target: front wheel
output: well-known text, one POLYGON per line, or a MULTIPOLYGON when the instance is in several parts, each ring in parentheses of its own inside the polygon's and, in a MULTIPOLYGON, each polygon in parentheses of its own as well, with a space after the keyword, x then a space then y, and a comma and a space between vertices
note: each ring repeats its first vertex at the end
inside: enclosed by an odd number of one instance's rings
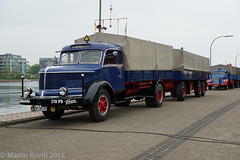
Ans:
POLYGON ((93 121, 98 122, 105 121, 107 118, 110 110, 110 106, 111 102, 109 94, 107 90, 105 89, 101 89, 99 93, 97 98, 97 102, 96 103, 92 103, 89 107, 89 113, 93 121))
POLYGON ((64 114, 64 110, 61 110, 57 111, 57 110, 54 112, 52 112, 48 110, 49 111, 43 111, 44 116, 50 120, 56 120, 60 119, 63 115, 64 114))

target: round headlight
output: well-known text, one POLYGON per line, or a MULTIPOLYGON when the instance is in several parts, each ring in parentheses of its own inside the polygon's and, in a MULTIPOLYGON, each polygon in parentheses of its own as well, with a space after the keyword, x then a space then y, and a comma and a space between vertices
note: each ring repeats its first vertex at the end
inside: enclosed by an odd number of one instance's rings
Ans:
POLYGON ((67 88, 63 87, 62 86, 59 90, 59 94, 62 96, 65 96, 66 95, 68 91, 67 88))

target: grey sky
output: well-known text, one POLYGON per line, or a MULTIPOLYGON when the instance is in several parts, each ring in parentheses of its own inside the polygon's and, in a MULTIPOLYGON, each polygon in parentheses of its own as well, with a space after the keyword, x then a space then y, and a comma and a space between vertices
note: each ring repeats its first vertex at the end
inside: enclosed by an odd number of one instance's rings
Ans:
MULTIPOLYGON (((209 57, 210 44, 217 36, 233 34, 234 38, 221 38, 214 42, 213 49, 213 56, 212 65, 231 63, 235 66, 235 57, 240 51, 240 0, 180 0, 150 0, 146 1, 132 0, 102 0, 103 6, 102 18, 109 18, 109 10, 111 3, 113 6, 113 17, 128 17, 127 30, 128 36, 134 37, 161 43, 171 45, 175 48, 183 48, 188 51, 207 57, 209 57)), ((94 33, 94 20, 98 18, 98 10, 99 0, 0 0, 0 54, 8 53, 19 54, 28 60, 31 65, 38 63, 39 58, 52 57, 55 55, 55 51, 65 46, 73 43, 75 39, 94 33)), ((116 33, 116 24, 114 21, 111 30, 106 21, 107 33, 116 33)), ((125 21, 121 21, 120 26, 120 33, 124 34, 125 25, 125 21)), ((240 55, 237 62, 240 68, 240 55)))

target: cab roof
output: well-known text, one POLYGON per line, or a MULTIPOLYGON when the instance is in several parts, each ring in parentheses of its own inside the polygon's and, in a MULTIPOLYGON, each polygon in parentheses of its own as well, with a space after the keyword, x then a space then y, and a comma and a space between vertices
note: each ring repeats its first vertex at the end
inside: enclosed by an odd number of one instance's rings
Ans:
POLYGON ((79 50, 87 50, 91 49, 96 50, 103 50, 103 51, 107 49, 123 49, 119 46, 114 44, 102 43, 80 43, 78 44, 74 44, 66 46, 62 48, 62 52, 76 51, 79 50))

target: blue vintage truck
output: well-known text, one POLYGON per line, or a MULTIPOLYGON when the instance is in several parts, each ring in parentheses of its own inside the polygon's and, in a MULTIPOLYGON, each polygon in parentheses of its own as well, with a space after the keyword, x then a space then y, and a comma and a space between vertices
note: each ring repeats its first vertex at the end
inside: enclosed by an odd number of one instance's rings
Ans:
POLYGON ((193 89, 196 97, 204 96, 206 91, 206 81, 209 77, 209 59, 187 52, 182 49, 175 49, 171 46, 165 45, 124 36, 100 33, 96 33, 88 37, 77 39, 74 44, 64 47, 61 52, 58 66, 50 67, 40 70, 39 89, 34 96, 30 88, 27 89, 24 96, 20 98, 20 104, 27 105, 31 105, 31 111, 42 111, 46 118, 52 120, 56 120, 61 118, 65 110, 77 109, 82 110, 88 110, 92 120, 98 122, 106 120, 109 115, 110 109, 112 105, 121 106, 128 106, 132 99, 144 99, 147 107, 161 107, 166 92, 170 92, 172 97, 176 97, 179 101, 183 101, 188 93, 189 94, 193 89), (87 43, 89 39, 91 43, 87 43))
POLYGON ((226 90, 228 90, 228 88, 234 89, 239 87, 240 77, 239 68, 233 66, 229 64, 230 65, 221 65, 221 64, 219 65, 211 66, 211 80, 210 78, 207 82, 207 84, 210 91, 213 87, 219 88, 223 88, 226 90))

